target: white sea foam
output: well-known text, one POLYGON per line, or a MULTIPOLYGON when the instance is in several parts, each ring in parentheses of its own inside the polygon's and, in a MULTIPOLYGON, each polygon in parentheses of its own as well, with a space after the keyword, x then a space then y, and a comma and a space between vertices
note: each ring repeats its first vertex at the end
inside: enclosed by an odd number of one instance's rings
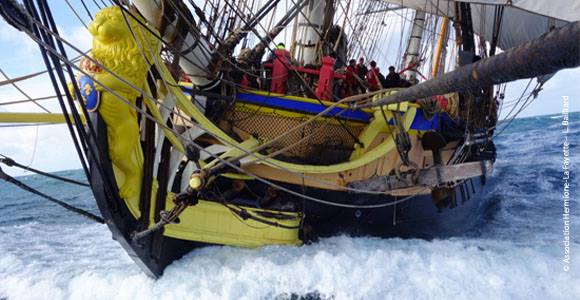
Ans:
MULTIPOLYGON (((16 189, 0 183, 0 267, 0 299, 284 299, 296 295, 319 295, 323 298, 352 299, 580 299, 580 240, 577 214, 573 216, 570 273, 563 272, 561 185, 560 133, 546 128, 546 121, 534 124, 527 120, 515 120, 514 125, 522 128, 505 134, 498 140, 499 159, 495 165, 495 176, 490 177, 486 197, 490 204, 477 228, 469 231, 468 236, 436 241, 338 237, 324 239, 317 243, 300 247, 272 246, 254 250, 226 247, 210 247, 196 250, 168 267, 164 276, 157 281, 145 276, 114 240, 106 226, 92 224, 16 189)), ((73 203, 86 207, 95 206, 88 193, 30 177, 28 182, 51 194, 70 198, 73 203)), ((571 199, 574 208, 580 205, 578 197, 571 199)), ((569 135, 577 137, 578 131, 569 135)))
MULTIPOLYGON (((12 240, 18 247, 26 245, 27 251, 6 248, 7 243, 3 243, 0 256, 0 298, 17 299, 266 299, 285 296, 318 293, 322 298, 347 299, 406 299, 410 298, 441 299, 459 298, 482 299, 544 298, 555 299, 579 299, 580 264, 574 260, 571 273, 563 273, 559 259, 559 246, 538 248, 517 246, 510 242, 479 239, 456 239, 435 241, 338 237, 326 239, 314 244, 300 247, 288 247, 272 246, 259 249, 243 249, 227 247, 209 247, 192 252, 166 269, 165 275, 157 281, 143 275, 114 241, 110 240, 108 231, 104 226, 84 225, 66 232, 65 244, 54 244, 49 241, 63 238, 60 231, 49 232, 40 224, 35 224, 23 232, 45 231, 43 238, 28 236, 28 240, 12 240)), ((10 233, 6 237, 16 239, 21 235, 10 233)))

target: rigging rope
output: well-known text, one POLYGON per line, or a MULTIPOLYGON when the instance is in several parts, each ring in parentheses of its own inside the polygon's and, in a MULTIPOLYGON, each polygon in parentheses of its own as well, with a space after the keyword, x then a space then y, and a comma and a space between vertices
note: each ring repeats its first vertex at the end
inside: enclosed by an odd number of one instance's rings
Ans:
POLYGON ((39 196, 64 208, 65 209, 83 216, 98 223, 103 224, 105 223, 104 219, 89 212, 85 210, 71 205, 65 202, 45 194, 27 185, 7 174, 0 168, 0 179, 4 180, 9 183, 13 184, 18 187, 24 190, 39 196))
MULTIPOLYGON (((7 102, 0 102, 0 106, 10 105, 26 103, 36 101, 48 100, 57 98, 57 96, 49 96, 45 97, 42 97, 30 99, 20 100, 11 101, 7 102)), ((65 96, 63 95, 62 95, 60 96, 65 96)))
POLYGON ((5 77, 9 84, 10 84, 16 89, 25 97, 47 113, 51 113, 50 110, 49 110, 37 102, 25 92, 15 83, 16 81, 10 79, 6 73, 0 68, 0 73, 5 77))
MULTIPOLYGON (((349 208, 374 208, 390 206, 407 200, 412 198, 416 195, 412 195, 395 203, 390 202, 373 205, 348 205, 320 199, 299 193, 267 180, 247 171, 235 164, 231 163, 224 159, 211 153, 203 147, 191 141, 191 145, 198 150, 208 154, 226 165, 259 181, 298 197, 304 198, 308 200, 328 205, 349 208)), ((124 98, 106 86, 95 80, 96 84, 101 84, 106 91, 109 92, 117 98, 124 102, 132 108, 141 113, 147 118, 155 122, 161 127, 173 132, 179 134, 175 129, 171 128, 164 124, 160 123, 153 117, 140 108, 134 105, 128 100, 124 98)), ((47 50, 64 62, 69 63, 73 68, 86 75, 90 75, 79 67, 71 63, 68 59, 57 53, 55 49, 33 36, 31 37, 47 50)), ((94 62, 113 75, 118 79, 138 91, 144 92, 144 96, 164 107, 163 103, 152 97, 137 87, 112 72, 87 55, 88 59, 94 62)), ((231 144, 217 136, 213 136, 222 142, 245 153, 246 156, 252 156, 260 159, 255 153, 248 151, 238 145, 231 144)), ((343 186, 339 186, 341 189, 360 193, 377 194, 385 194, 381 192, 361 190, 343 186)), ((76 47, 65 40, 48 29, 44 29, 49 33, 54 35, 58 40, 63 42, 76 51, 80 51, 76 47)), ((337 186, 337 184, 319 179, 311 178, 330 186, 337 186)), ((197 124, 199 128, 209 133, 210 132, 201 125, 197 124)), ((306 178, 310 177, 298 172, 297 176, 302 176, 306 178)), ((46 27, 33 19, 41 27, 46 27)), ((178 112, 181 118, 186 118, 178 112)), ((381 90, 370 94, 382 92, 381 90)), ((361 97, 366 95, 356 95, 361 97)), ((359 99, 353 96, 353 99, 359 99)))
MULTIPOLYGON (((321 203, 328 205, 351 208, 375 208, 388 206, 405 201, 414 197, 416 194, 410 196, 393 202, 383 203, 371 205, 353 205, 337 203, 320 199, 299 193, 281 186, 270 181, 257 176, 245 170, 234 164, 228 162, 219 157, 212 154, 202 147, 192 141, 192 146, 201 151, 206 152, 220 161, 222 161, 230 167, 238 171, 246 174, 264 183, 293 195, 309 200, 321 203)), ((45 49, 50 52, 62 61, 68 64, 82 73, 84 73, 84 71, 72 63, 67 58, 56 52, 54 48, 44 42, 33 35, 30 36, 45 49)), ((151 116, 144 112, 139 108, 132 104, 127 100, 120 96, 115 92, 109 89, 105 86, 104 88, 109 92, 129 105, 134 109, 141 112, 145 117, 150 119, 159 124, 159 126, 177 133, 174 129, 170 128, 164 124, 160 124, 151 116)), ((36 23, 48 33, 55 36, 57 40, 65 43, 76 51, 83 53, 82 52, 39 22, 35 19, 32 20, 36 23)), ((341 188, 361 193, 384 194, 375 192, 354 189, 342 186, 341 188)), ((237 148, 249 155, 256 156, 256 154, 245 150, 236 145, 231 144, 232 147, 237 148)), ((137 90, 141 90, 128 82, 127 84, 137 90)), ((146 94, 147 97, 158 103, 160 102, 146 94)), ((127 82, 121 78, 119 78, 122 82, 127 82)), ((87 57, 96 63, 98 63, 91 58, 87 57)), ((336 185, 331 183, 327 184, 336 185)))
MULTIPOLYGON (((501 130, 494 135, 495 139, 496 138, 504 132, 512 123, 515 118, 528 106, 537 98, 538 94, 541 91, 543 83, 537 83, 533 91, 529 93, 523 103, 509 120, 507 120, 507 124, 503 126, 501 130)), ((521 99, 523 99, 524 95, 522 93, 522 98, 520 98, 519 100, 514 106, 510 112, 510 114, 517 105, 521 102, 522 102, 521 99)), ((506 115, 506 118, 502 121, 506 121, 507 117, 506 115)))
POLYGON ((75 184, 81 186, 90 187, 90 185, 86 183, 71 179, 44 172, 21 164, 15 161, 11 158, 5 155, 1 154, 2 158, 0 158, 0 163, 2 163, 10 167, 15 167, 35 173, 41 175, 73 184, 75 184))
MULTIPOLYGON (((0 81, 0 87, 8 84, 12 84, 21 81, 33 78, 41 75, 48 72, 46 71, 48 70, 45 70, 25 75, 9 79, 7 77, 6 80, 0 81)), ((73 62, 75 62, 79 60, 91 51, 89 50, 84 52, 83 53, 82 51, 80 55, 70 60, 73 62)), ((38 100, 40 99, 36 99, 34 100, 38 100)))

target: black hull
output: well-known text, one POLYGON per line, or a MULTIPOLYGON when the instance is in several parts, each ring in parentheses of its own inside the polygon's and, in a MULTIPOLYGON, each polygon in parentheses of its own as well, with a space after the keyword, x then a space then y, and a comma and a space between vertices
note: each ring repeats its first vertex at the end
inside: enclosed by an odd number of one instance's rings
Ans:
MULTIPOLYGON (((431 195, 419 195, 399 204, 382 208, 366 209, 343 208, 294 199, 290 200, 301 204, 306 217, 302 236, 307 241, 339 234, 358 236, 402 237, 407 238, 434 238, 451 236, 461 234, 472 228, 483 205, 483 191, 485 184, 485 176, 467 180, 452 189, 450 196, 445 199, 446 208, 438 208, 434 205, 431 195)), ((91 182, 94 196, 103 217, 112 233, 113 237, 148 275, 155 277, 161 276, 166 266, 196 248, 209 245, 205 243, 188 241, 167 237, 158 232, 136 242, 131 238, 131 234, 145 229, 140 221, 132 216, 123 200, 119 197, 110 161, 107 155, 106 125, 94 113, 91 120, 97 130, 98 138, 90 141, 91 145, 100 151, 101 159, 89 158, 91 170, 91 182)), ((353 194, 312 189, 307 189, 307 193, 312 196, 344 203, 368 204, 393 201, 397 198, 390 196, 366 196, 362 194, 353 194)), ((233 197, 232 202, 247 203, 256 201, 245 197, 233 197)), ((285 185, 299 192, 304 191, 302 186, 285 185)))
POLYGON ((143 230, 143 226, 130 212, 124 200, 120 198, 114 178, 112 166, 107 154, 108 150, 106 126, 101 118, 96 113, 91 113, 91 121, 97 132, 97 138, 90 140, 90 145, 100 153, 101 159, 89 157, 91 176, 90 180, 94 196, 102 216, 112 233, 112 238, 120 243, 129 256, 135 261, 144 272, 153 277, 161 276, 165 267, 192 250, 208 244, 181 240, 164 236, 159 232, 135 242, 131 237, 133 233, 143 230), (98 171, 100 165, 102 171, 98 171))
MULTIPOLYGON (((474 226, 484 204, 485 176, 478 178, 472 178, 453 188, 451 196, 447 199, 448 203, 445 208, 438 208, 433 202, 432 195, 418 195, 401 203, 388 207, 368 209, 357 209, 334 207, 308 202, 306 206, 307 223, 311 225, 317 236, 326 237, 342 233, 356 236, 367 235, 386 237, 419 238, 427 239, 448 237, 462 234, 474 226)), ((402 197, 384 196, 383 201, 388 202, 395 201, 402 197)), ((358 201, 364 200, 364 196, 358 196, 358 201)))

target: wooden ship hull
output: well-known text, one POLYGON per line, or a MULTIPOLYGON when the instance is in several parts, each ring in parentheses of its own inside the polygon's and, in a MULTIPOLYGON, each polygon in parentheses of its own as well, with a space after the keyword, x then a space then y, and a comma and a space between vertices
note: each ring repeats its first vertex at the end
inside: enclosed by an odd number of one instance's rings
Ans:
MULTIPOLYGON (((139 211, 150 211, 151 220, 147 221, 133 214, 126 201, 119 197, 118 188, 108 192, 105 183, 116 177, 113 166, 107 154, 107 125, 97 113, 91 113, 90 121, 97 130, 97 136, 88 143, 106 156, 99 159, 91 158, 91 185, 100 210, 115 238, 149 275, 160 276, 167 265, 193 249, 209 245, 226 245, 246 247, 257 247, 276 244, 299 245, 335 235, 423 238, 446 237, 464 233, 472 228, 484 206, 486 177, 491 171, 496 149, 464 153, 463 163, 449 168, 434 162, 432 152, 424 150, 416 135, 434 131, 426 126, 422 115, 413 115, 408 128, 413 131, 411 160, 422 161, 422 168, 394 175, 393 168, 401 162, 397 151, 392 147, 378 160, 341 172, 303 177, 282 170, 256 165, 246 167, 248 171, 270 180, 283 188, 318 199, 327 199, 328 203, 306 201, 301 197, 273 188, 270 184, 232 173, 226 173, 212 183, 222 192, 219 197, 212 193, 204 194, 196 205, 190 206, 179 217, 178 224, 171 224, 142 238, 136 239, 134 234, 144 231, 160 220, 160 214, 170 209, 172 194, 181 192, 187 181, 174 175, 171 183, 168 175, 169 163, 160 162, 156 185, 167 189, 158 188, 150 203, 139 203, 139 211), (365 188, 378 193, 368 194, 345 191, 343 187, 350 187, 354 190, 365 188), (342 184, 329 184, 329 178, 342 178, 342 184), (103 175, 96 171, 98 165, 105 168, 103 175)), ((291 104, 296 101, 312 103, 311 99, 248 92, 240 94, 235 109, 246 113, 250 95, 261 95, 287 101, 291 104)), ((454 141, 436 150, 439 161, 451 161, 458 150, 454 141)), ((280 102, 268 101, 269 105, 280 109, 280 102)), ((262 105, 260 114, 268 117, 268 112, 262 105)), ((290 105, 295 109, 286 113, 298 113, 297 105, 290 105)))
MULTIPOLYGON (((427 238, 445 237, 464 233, 473 227, 486 203, 485 186, 496 157, 493 135, 497 121, 498 98, 493 95, 493 85, 521 78, 529 78, 580 65, 577 43, 570 42, 569 36, 580 36, 580 25, 577 21, 494 56, 495 46, 486 59, 476 55, 469 3, 454 3, 458 40, 458 68, 442 75, 437 69, 443 58, 435 59, 432 80, 391 88, 373 87, 338 97, 334 84, 347 76, 335 69, 337 53, 345 53, 337 37, 330 46, 316 35, 315 28, 326 22, 318 1, 299 1, 251 52, 261 68, 258 72, 244 62, 231 63, 237 45, 275 5, 271 1, 242 26, 214 45, 208 37, 198 33, 194 17, 182 2, 163 7, 155 1, 139 0, 130 7, 116 6, 101 10, 88 27, 93 37, 93 50, 77 65, 68 60, 47 1, 25 1, 24 8, 11 1, 2 1, 0 13, 10 24, 28 34, 38 43, 64 114, 57 116, 0 114, 0 121, 67 122, 100 211, 113 236, 146 273, 157 278, 169 264, 196 248, 213 244, 253 248, 270 245, 300 245, 333 235, 427 238), (262 63, 265 47, 303 10, 307 22, 296 42, 299 60, 284 49, 272 50, 272 58, 262 63), (313 39, 326 48, 312 48, 313 39), (247 75, 261 80, 247 80, 247 75), (179 82, 186 77, 192 82, 179 82)), ((401 74, 410 80, 419 74, 416 68, 425 18, 421 5, 417 7, 401 74)), ((441 32, 437 50, 440 56, 447 37, 441 32)), ((444 15, 442 32, 449 20, 444 15)))
MULTIPOLYGON (((312 242, 319 238, 337 235, 419 238, 443 238, 463 234, 473 228, 485 207, 486 196, 485 192, 486 174, 464 180, 459 184, 445 191, 445 198, 427 193, 417 195, 397 205, 379 208, 347 208, 317 203, 307 202, 300 210, 303 218, 284 211, 266 210, 270 212, 284 213, 297 218, 287 223, 295 229, 281 229, 273 224, 269 234, 264 234, 264 223, 247 220, 218 205, 200 208, 200 213, 214 220, 188 228, 192 236, 188 238, 181 238, 159 231, 139 240, 134 240, 134 234, 144 229, 141 221, 132 215, 128 207, 118 194, 107 192, 104 182, 114 177, 111 164, 106 167, 106 179, 97 172, 92 172, 93 176, 90 180, 96 202, 115 240, 120 244, 134 261, 149 275, 155 277, 161 276, 165 268, 173 262, 196 248, 207 246, 228 245, 247 247, 256 247, 276 244, 299 245, 312 242), (301 223, 308 224, 306 228, 301 223)), ((329 192, 328 190, 308 188, 309 195, 344 203, 371 204, 375 203, 396 202, 402 196, 383 196, 378 197, 354 195, 343 192, 329 192)), ((229 203, 245 203, 244 209, 256 209, 251 203, 257 199, 237 198, 229 199, 229 203)), ((99 129, 99 134, 106 136, 106 126, 94 115, 93 120, 99 129)), ((298 191, 303 191, 303 186, 287 184, 286 187, 298 191)), ((274 223, 287 221, 287 218, 264 218, 274 223)), ((255 187, 257 191, 266 191, 268 186, 255 187)), ((153 209, 158 214, 165 208, 157 206, 153 209)))

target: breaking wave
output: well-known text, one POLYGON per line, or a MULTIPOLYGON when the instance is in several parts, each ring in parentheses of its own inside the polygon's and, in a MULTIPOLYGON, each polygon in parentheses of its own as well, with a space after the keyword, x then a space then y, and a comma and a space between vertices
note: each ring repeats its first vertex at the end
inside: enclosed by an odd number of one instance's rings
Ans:
MULTIPOLYGON (((572 211, 577 213, 572 220, 572 258, 569 272, 563 272, 561 179, 562 143, 559 121, 548 116, 517 120, 497 139, 498 159, 486 196, 489 204, 476 228, 461 236, 442 240, 355 238, 344 236, 323 239, 316 243, 299 247, 271 246, 258 249, 244 249, 228 247, 209 247, 193 251, 167 268, 163 277, 157 280, 146 277, 112 238, 107 226, 94 224, 0 182, 0 299, 323 299, 580 299, 580 260, 577 255, 580 244, 577 190, 573 190, 572 211)), ((90 191, 82 188, 66 186, 40 177, 30 176, 24 178, 29 185, 83 207, 96 210, 90 191)), ((571 149, 573 172, 577 174, 580 121, 570 123, 573 144, 571 149)), ((82 171, 65 173, 82 179, 82 171)), ((571 119, 579 120, 579 114, 571 114, 571 119)))

